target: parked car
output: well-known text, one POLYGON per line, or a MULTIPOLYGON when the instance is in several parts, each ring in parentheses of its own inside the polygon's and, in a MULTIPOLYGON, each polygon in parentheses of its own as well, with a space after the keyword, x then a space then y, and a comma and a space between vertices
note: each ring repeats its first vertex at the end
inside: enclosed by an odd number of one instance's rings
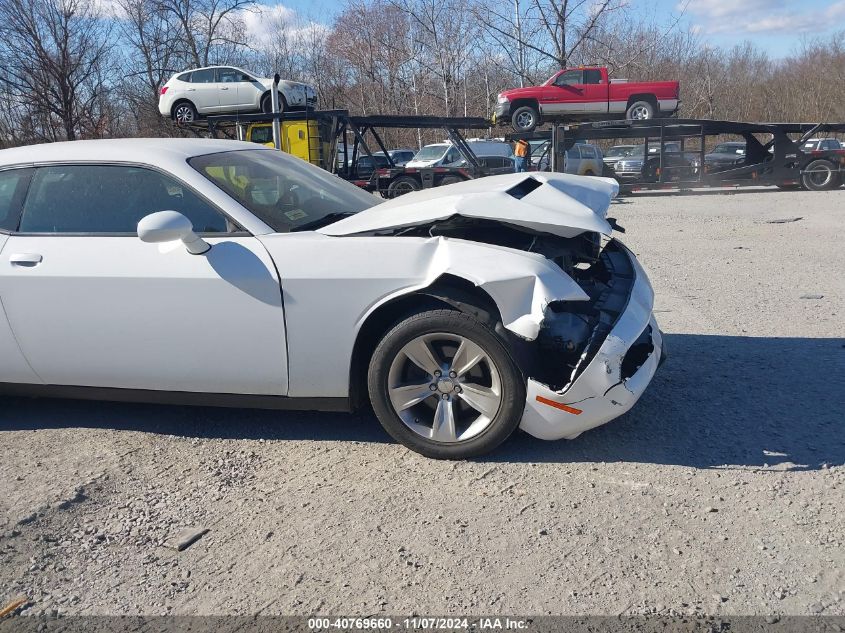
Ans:
MULTIPOLYGON (((186 71, 175 75, 160 89, 159 113, 181 124, 192 123, 202 115, 236 112, 270 112, 273 79, 259 77, 247 71, 235 67, 215 66, 186 71)), ((314 108, 317 102, 317 92, 312 86, 299 82, 281 80, 278 85, 280 110, 314 108)))
MULTIPOLYGON (((597 145, 578 143, 565 152, 563 173, 592 176, 603 176, 604 166, 601 149, 597 145)), ((549 146, 548 144, 536 163, 532 154, 532 171, 549 171, 551 163, 549 153, 549 146)))
MULTIPOLYGON (((416 153, 416 151, 412 149, 396 149, 388 150, 388 154, 391 158, 395 166, 404 166, 413 158, 416 153)), ((377 152, 373 155, 384 155, 384 152, 377 152)))
POLYGON ((674 113, 679 107, 679 85, 678 81, 658 82, 632 82, 620 79, 610 80, 606 67, 581 67, 561 70, 553 75, 543 85, 508 90, 499 94, 494 115, 496 122, 509 120, 517 132, 531 132, 546 117, 563 115, 571 119, 622 117, 630 119, 648 119, 674 113))
POLYGON ((355 172, 359 178, 369 178, 373 173, 377 169, 389 167, 389 160, 382 154, 378 154, 374 153, 372 156, 366 155, 359 156, 356 161, 356 168, 355 172))
POLYGON ((808 139, 802 146, 802 151, 807 152, 844 149, 840 141, 834 138, 826 138, 824 139, 808 139))
POLYGON ((509 174, 436 188, 377 204, 378 198, 304 161, 253 143, 203 139, 121 139, 48 144, 0 150, 0 192, 13 190, 0 207, 0 389, 7 394, 340 411, 371 404, 381 424, 399 443, 430 457, 462 459, 492 451, 519 427, 542 439, 572 438, 625 413, 635 404, 655 374, 662 355, 662 336, 654 317, 652 285, 631 251, 614 239, 606 215, 617 184, 561 174, 509 174))
MULTIPOLYGON (((456 162, 462 158, 460 151, 450 143, 438 143, 424 146, 404 167, 411 168, 420 168, 444 166, 456 162)), ((513 150, 510 144, 500 141, 475 140, 466 142, 476 155, 494 156, 513 156, 513 150)))
POLYGON ((625 158, 631 157, 632 153, 638 146, 636 145, 618 145, 610 148, 604 154, 603 159, 604 165, 615 168, 618 161, 625 158))
POLYGON ((705 162, 705 169, 709 172, 715 172, 724 171, 742 165, 745 159, 746 153, 746 143, 743 141, 733 141, 720 143, 716 145, 712 152, 706 154, 704 158, 705 162))
MULTIPOLYGON (((649 144, 647 157, 645 144, 633 146, 628 155, 618 160, 612 168, 612 175, 621 183, 638 182, 657 182, 659 178, 659 171, 661 167, 660 144, 649 144)), ((682 180, 690 180, 699 173, 700 165, 699 153, 686 151, 682 152, 680 142, 665 142, 662 163, 664 174, 663 180, 667 182, 682 180)))

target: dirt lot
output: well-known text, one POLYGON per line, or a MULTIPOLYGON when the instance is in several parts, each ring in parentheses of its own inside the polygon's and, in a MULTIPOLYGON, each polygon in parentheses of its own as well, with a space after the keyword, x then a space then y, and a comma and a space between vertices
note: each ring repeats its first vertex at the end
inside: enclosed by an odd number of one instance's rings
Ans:
POLYGON ((0 403, 0 607, 17 594, 29 596, 29 613, 106 614, 412 614, 618 614, 659 613, 758 614, 845 614, 845 247, 845 190, 825 193, 763 191, 683 196, 659 194, 622 199, 611 208, 652 279, 670 357, 639 404, 627 416, 570 442, 546 443, 521 434, 488 459, 456 463, 430 461, 393 444, 372 417, 11 399, 0 403), (209 531, 181 553, 173 548, 183 527, 209 531), (801 216, 796 222, 768 223, 801 216))

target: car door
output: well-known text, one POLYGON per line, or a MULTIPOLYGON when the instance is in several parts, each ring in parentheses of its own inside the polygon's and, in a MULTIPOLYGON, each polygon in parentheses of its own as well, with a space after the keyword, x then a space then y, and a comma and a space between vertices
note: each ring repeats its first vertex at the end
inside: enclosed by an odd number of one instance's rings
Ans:
POLYGON ((286 348, 280 283, 273 263, 262 245, 184 183, 152 169, 131 165, 73 165, 46 165, 34 171, 16 231, 9 236, 0 255, 0 293, 12 331, 31 367, 46 384, 171 391, 284 395, 287 390, 286 348), (213 247, 203 255, 191 255, 179 241, 153 245, 139 241, 136 231, 138 221, 149 213, 172 209, 185 215, 213 247))
POLYGON ((584 112, 583 83, 583 70, 568 70, 559 74, 544 92, 544 98, 541 107, 542 113, 553 114, 569 113, 576 114, 584 112))
POLYGON ((219 111, 220 105, 220 92, 217 84, 215 80, 215 68, 197 70, 192 72, 190 85, 186 88, 186 93, 188 97, 194 104, 199 113, 206 113, 219 111))
POLYGON ((250 76, 235 68, 224 67, 217 69, 217 82, 220 93, 220 110, 233 111, 251 109, 257 109, 262 92, 252 83, 258 83, 250 76))
MULTIPOLYGON (((4 257, 4 251, 10 235, 17 226, 20 210, 33 170, 29 167, 0 171, 0 257, 4 257)), ((0 286, 0 383, 16 383, 37 384, 41 382, 24 357, 11 329, 6 313, 5 303, 8 299, 3 293, 0 286)))

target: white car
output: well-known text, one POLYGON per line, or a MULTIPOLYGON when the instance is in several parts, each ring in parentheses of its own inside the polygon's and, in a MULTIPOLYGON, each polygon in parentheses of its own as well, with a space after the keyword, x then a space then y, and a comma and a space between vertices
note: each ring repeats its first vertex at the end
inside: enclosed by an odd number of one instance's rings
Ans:
MULTIPOLYGON (((239 68, 218 66, 195 69, 174 75, 160 90, 159 111, 162 116, 170 117, 179 124, 187 124, 195 121, 201 115, 217 114, 233 112, 271 112, 271 94, 273 78, 260 78, 239 68)), ((278 85, 280 110, 312 108, 316 106, 317 98, 316 90, 311 86, 303 83, 283 80, 278 85)))
POLYGON ((631 409, 650 381, 662 356, 662 337, 652 313, 653 289, 633 254, 613 238, 605 213, 618 187, 612 180, 557 174, 509 174, 426 190, 385 202, 295 157, 249 143, 200 139, 119 139, 37 145, 0 151, 0 388, 7 394, 274 408, 348 410, 372 405, 381 423, 394 438, 417 452, 436 458, 465 458, 493 450, 519 427, 542 439, 572 438, 631 409))
MULTIPOLYGON (((421 149, 404 166, 410 168, 424 168, 444 166, 458 162, 463 158, 459 150, 449 142, 426 145, 421 149)), ((467 144, 477 156, 492 156, 513 157, 513 149, 510 144, 499 141, 471 140, 467 144)))

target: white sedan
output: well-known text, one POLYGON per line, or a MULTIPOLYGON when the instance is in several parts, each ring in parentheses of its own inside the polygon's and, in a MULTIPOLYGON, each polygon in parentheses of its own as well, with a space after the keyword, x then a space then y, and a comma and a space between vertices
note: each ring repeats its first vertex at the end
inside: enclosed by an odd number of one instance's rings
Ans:
POLYGON ((556 174, 510 174, 430 189, 385 202, 299 159, 248 143, 194 139, 123 139, 49 144, 0 151, 0 383, 4 394, 277 408, 348 410, 371 405, 386 431, 411 449, 435 458, 466 458, 493 450, 519 427, 543 439, 572 438, 631 409, 650 381, 662 357, 662 338, 652 313, 653 291, 634 255, 614 238, 605 214, 618 186, 611 180, 556 174))
MULTIPOLYGON (((160 89, 159 111, 162 116, 170 117, 179 124, 193 123, 201 115, 217 114, 235 112, 271 112, 271 93, 274 79, 257 77, 239 68, 218 66, 197 69, 176 74, 160 89)), ((316 90, 312 86, 299 82, 281 80, 278 85, 279 103, 280 110, 312 108, 316 106, 317 100, 316 90)))

